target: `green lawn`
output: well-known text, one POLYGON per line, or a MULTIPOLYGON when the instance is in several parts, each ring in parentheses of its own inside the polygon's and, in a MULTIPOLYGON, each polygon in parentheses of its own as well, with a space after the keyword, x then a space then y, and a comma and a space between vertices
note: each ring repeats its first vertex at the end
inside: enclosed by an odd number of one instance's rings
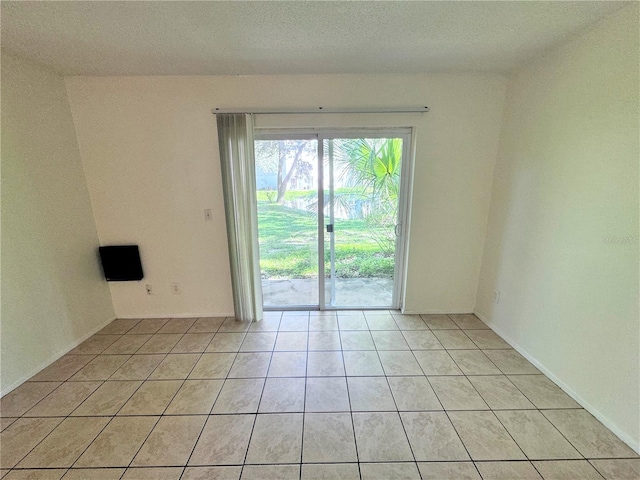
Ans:
MULTIPOLYGON (((264 192, 258 192, 258 213, 261 266, 262 273, 270 278, 304 278, 317 276, 317 220, 316 215, 308 211, 290 208, 269 202, 264 192)), ((336 277, 391 277, 394 269, 394 256, 383 254, 372 233, 372 228, 363 220, 338 220, 335 225, 336 257, 336 277)), ((329 268, 329 249, 327 244, 326 252, 327 272, 329 268)))

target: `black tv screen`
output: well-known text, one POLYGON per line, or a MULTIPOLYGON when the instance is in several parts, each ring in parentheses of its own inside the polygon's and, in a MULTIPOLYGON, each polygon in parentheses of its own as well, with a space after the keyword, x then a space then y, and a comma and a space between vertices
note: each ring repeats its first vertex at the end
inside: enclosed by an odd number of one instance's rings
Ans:
POLYGON ((144 277, 139 253, 139 249, 137 245, 118 245, 114 246, 104 246, 98 247, 104 274, 107 281, 139 281, 144 277))

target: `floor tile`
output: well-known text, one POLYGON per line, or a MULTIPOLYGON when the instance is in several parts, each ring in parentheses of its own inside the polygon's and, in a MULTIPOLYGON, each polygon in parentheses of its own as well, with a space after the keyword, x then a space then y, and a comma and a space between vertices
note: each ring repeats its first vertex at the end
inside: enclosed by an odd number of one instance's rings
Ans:
POLYGON ((473 314, 449 314, 449 317, 453 320, 456 325, 462 329, 466 330, 489 329, 489 327, 477 317, 473 314))
POLYGON ((494 413, 530 460, 557 459, 578 459, 583 458, 571 445, 538 410, 521 410, 519 411, 499 411, 494 413))
POLYGON ((17 418, 3 417, 1 418, 0 419, 0 432, 5 430, 7 428, 17 420, 17 418))
POLYGON ((345 374, 343 358, 341 351, 330 351, 328 352, 309 352, 307 362, 307 376, 344 376, 345 374))
POLYGON ((417 411, 444 410, 426 377, 422 376, 405 376, 403 377, 389 377, 388 381, 397 406, 398 410, 403 411, 417 411))
POLYGON ((118 415, 161 415, 176 394, 183 382, 180 380, 160 380, 156 381, 145 381, 118 413, 118 415))
POLYGON ((465 333, 480 349, 511 349, 512 347, 494 332, 490 330, 466 330, 465 333))
POLYGON ((266 414, 257 416, 248 450, 246 459, 246 463, 253 464, 294 463, 299 462, 301 457, 303 414, 266 414))
POLYGON ((124 335, 121 337, 103 352, 103 355, 116 355, 133 354, 145 343, 151 338, 151 335, 142 335, 124 335))
POLYGON ((311 317, 309 323, 309 331, 338 331, 338 324, 337 317, 311 317))
POLYGON ((360 466, 361 476, 362 480, 385 480, 389 479, 408 480, 420 480, 421 478, 416 463, 362 463, 360 466))
POLYGON ((393 314, 395 322, 400 330, 429 330, 429 328, 423 320, 419 315, 413 315, 393 314))
POLYGON ((283 315, 280 322, 279 329, 280 332, 300 332, 309 330, 309 319, 308 315, 301 316, 295 315, 283 315))
POLYGON ((241 352, 255 352, 272 351, 274 347, 277 334, 277 332, 249 332, 245 337, 240 349, 241 352))
POLYGON ((279 328, 280 320, 280 316, 274 318, 265 318, 262 320, 257 322, 253 322, 250 327, 249 332, 277 332, 279 328))
POLYGON ((365 318, 370 330, 398 330, 398 326, 391 315, 387 314, 388 315, 365 315, 365 318))
POLYGON ((480 472, 484 480, 542 480, 542 479, 532 464, 526 461, 517 461, 515 462, 477 462, 476 466, 480 472))
POLYGON ((484 376, 471 376, 467 377, 491 409, 495 410, 516 409, 531 409, 535 408, 531 402, 510 382, 508 378, 502 375, 488 375, 484 376))
POLYGON ((129 355, 100 355, 90 362, 68 380, 72 381, 106 380, 131 357, 129 355))
POLYGON ((369 331, 340 331, 341 342, 342 350, 375 350, 375 346, 373 342, 373 339, 369 331))
POLYGON ((353 463, 351 464, 303 464, 301 472, 301 480, 334 480, 338 479, 343 480, 360 480, 360 475, 358 465, 353 463))
POLYGON ((226 378, 236 357, 236 353, 204 353, 200 358, 189 375, 188 379, 222 379, 226 378))
POLYGON ((156 425, 131 464, 133 466, 168 466, 185 465, 207 418, 206 416, 163 416, 156 425))
POLYGON ((414 461, 413 456, 398 413, 352 413, 358 454, 360 462, 381 462, 414 461))
POLYGON ((59 382, 25 382, 0 399, 0 413, 2 417, 20 417, 62 384, 59 382))
POLYGON ((141 385, 142 381, 106 381, 89 397, 77 408, 71 414, 71 416, 92 416, 115 415, 141 385))
POLYGON ((431 330, 460 329, 447 315, 443 314, 428 314, 426 315, 421 315, 421 317, 427 325, 431 330))
MULTIPOLYGON (((219 467, 187 467, 184 472, 183 476, 178 478, 182 480, 239 480, 242 469, 240 466, 221 466, 219 467)), ((126 478, 121 479, 126 480, 126 478)))
POLYGON ((200 354, 168 354, 148 378, 152 380, 186 379, 201 356, 200 354))
POLYGON ((378 351, 385 350, 409 350, 409 346, 404 337, 400 331, 372 331, 371 333, 375 346, 378 351))
POLYGON ((182 415, 209 414, 221 389, 223 384, 223 380, 186 380, 167 408, 164 414, 171 415, 182 415))
POLYGON ((384 372, 377 353, 376 351, 343 351, 343 357, 347 376, 383 376, 384 372))
POLYGON ((140 319, 116 319, 97 333, 102 334, 124 334, 131 330, 138 322, 139 324, 140 319))
POLYGON ((75 468, 67 471, 67 473, 63 476, 63 480, 119 480, 125 471, 125 468, 75 468))
POLYGON ((462 372, 453 360, 447 351, 414 351, 413 353, 421 368, 425 375, 462 375, 462 372))
POLYGON ((304 412, 305 384, 305 378, 268 378, 266 381, 259 407, 259 413, 273 413, 300 412, 304 412))
POLYGON ((23 415, 26 417, 44 417, 67 416, 100 386, 102 382, 65 382, 59 387, 23 415))
POLYGON ((445 349, 477 349, 477 347, 465 333, 461 330, 434 330, 433 333, 445 349))
POLYGON ((419 331, 409 331, 403 332, 405 339, 412 350, 431 350, 435 349, 440 351, 443 347, 432 332, 427 330, 423 330, 419 331))
POLYGON ((469 460, 469 456, 445 412, 402 412, 400 415, 416 461, 458 461, 469 460))
POLYGON ((154 335, 143 345, 136 352, 136 354, 165 354, 170 352, 184 334, 180 333, 170 334, 159 333, 154 335))
POLYGON ((369 328, 364 316, 346 316, 338 315, 338 326, 341 331, 348 331, 357 330, 368 331, 369 328))
POLYGON ((347 377, 348 390, 352 411, 396 411, 396 406, 386 378, 382 377, 347 377))
POLYGON ((501 371, 490 361, 482 351, 478 350, 453 350, 449 351, 450 355, 465 375, 500 375, 501 371))
POLYGON ((257 352, 255 353, 238 353, 234 362, 228 374, 228 378, 245 378, 266 377, 271 357, 271 352, 257 352))
POLYGON ((445 410, 488 410, 489 408, 482 398, 471 384, 465 377, 459 376, 435 376, 433 377, 428 377, 430 383, 434 391, 445 410))
POLYGON ((638 457, 631 449, 586 411, 582 409, 572 410, 546 410, 541 413, 566 437, 578 451, 587 458, 611 458, 638 457))
POLYGON ((419 462, 418 467, 423 480, 482 480, 476 468, 472 462, 419 462))
POLYGON ((244 332, 240 333, 236 332, 217 332, 214 336, 210 343, 206 349, 206 352, 238 352, 245 336, 244 332))
MULTIPOLYGON (((536 461, 532 462, 535 467, 545 480, 602 480, 602 477, 591 464, 585 460, 557 460, 555 461, 536 461)), ((633 479, 640 478, 640 469, 635 476, 628 478, 633 479)), ((614 478, 625 478, 621 476, 615 476, 614 478)))
POLYGON ((306 413, 304 420, 304 434, 302 459, 303 463, 324 462, 334 463, 339 462, 357 462, 357 456, 351 414, 347 413, 306 413))
POLYGON ((142 417, 117 417, 112 420, 74 464, 74 467, 127 467, 157 422, 159 417, 146 416, 142 417))
POLYGON ((308 336, 308 332, 300 332, 280 331, 278 333, 274 350, 277 351, 307 351, 308 336))
POLYGON ((121 338, 121 335, 109 335, 95 334, 67 353, 70 355, 81 355, 92 354, 97 355, 103 352, 114 343, 121 338))
POLYGON ((107 417, 75 417, 67 418, 54 430, 18 464, 18 468, 69 468, 111 419, 107 417))
POLYGON ((637 480, 640 476, 640 459, 637 458, 633 459, 621 459, 599 460, 592 460, 591 462, 596 469, 608 480, 637 480))
POLYGON ((255 379, 227 379, 224 384, 213 407, 212 414, 257 413, 259 403, 265 380, 264 378, 257 378, 255 379))
POLYGON ((95 355, 75 355, 67 354, 56 361, 29 379, 29 382, 47 381, 50 382, 52 381, 57 382, 66 381, 88 363, 95 358, 95 355))
POLYGON ((300 465, 245 465, 242 471, 241 480, 298 480, 300 477, 300 465))
POLYGON ((313 331, 309 333, 308 351, 320 351, 341 350, 341 340, 338 331, 313 331))
POLYGON ((227 317, 222 323, 217 331, 220 332, 246 332, 249 328, 251 324, 250 322, 239 321, 232 317, 227 317))
POLYGON ((411 351, 379 351, 378 354, 385 373, 388 376, 422 375, 423 371, 411 351))
POLYGON ((526 458, 520 449, 492 412, 460 411, 458 412, 449 412, 448 415, 466 448, 473 460, 525 460, 526 458))
POLYGON ((184 334, 189 330, 196 320, 196 318, 172 318, 167 321, 160 329, 157 333, 160 334, 184 334))
POLYGON ((307 356, 306 352, 274 352, 271 361, 268 373, 268 377, 304 377, 306 374, 306 370, 307 356))
POLYGON ((518 389, 524 393, 535 406, 540 409, 580 408, 580 405, 571 398, 549 379, 543 375, 510 375, 509 378, 518 389))
POLYGON ((539 370, 517 352, 514 350, 486 350, 484 352, 495 365, 506 375, 515 374, 540 374, 539 370))
POLYGON ((0 449, 0 468, 5 469, 13 467, 56 427, 62 422, 63 418, 23 418, 18 420, 0 434, 0 444, 3 446, 0 449))
POLYGON ((189 465, 227 465, 242 464, 244 461, 255 420, 255 415, 214 415, 209 417, 189 461, 189 465))
POLYGON ((65 473, 67 469, 48 469, 44 470, 38 469, 27 469, 25 470, 14 470, 9 473, 3 478, 7 480, 59 480, 65 473))
MULTIPOLYGON (((182 467, 161 467, 151 468, 148 467, 144 468, 128 468, 121 480, 179 480, 180 478, 184 479, 188 478, 184 476, 181 477, 182 471, 182 467)), ((217 477, 206 477, 209 479, 214 479, 217 477)), ((188 477, 189 478, 193 479, 192 477, 188 477)))
MULTIPOLYGON (((188 333, 215 333, 219 331, 223 331, 221 327, 225 321, 224 317, 202 317, 197 319, 188 331, 188 333)), ((230 328, 239 328, 243 331, 247 330, 246 329, 246 324, 236 325, 230 326, 230 322, 226 324, 225 329, 226 330, 230 328)))
POLYGON ((206 348, 214 337, 214 333, 186 333, 182 337, 170 352, 172 353, 200 353, 204 352, 206 348))
POLYGON ((128 334, 153 334, 157 332, 170 320, 165 318, 166 319, 144 319, 137 323, 133 328, 126 332, 128 334))
POLYGON ((166 356, 163 354, 153 354, 149 355, 134 355, 121 366, 108 380, 146 380, 148 377, 162 361, 166 356))
POLYGON ((350 411, 350 407, 346 381, 345 377, 338 377, 334 378, 328 377, 323 378, 306 378, 306 387, 305 412, 346 412, 350 411))

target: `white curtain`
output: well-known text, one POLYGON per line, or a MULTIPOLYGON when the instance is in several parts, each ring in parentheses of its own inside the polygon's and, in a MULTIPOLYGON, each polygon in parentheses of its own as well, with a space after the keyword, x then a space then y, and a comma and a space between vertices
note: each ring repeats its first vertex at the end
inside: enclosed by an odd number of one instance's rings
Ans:
POLYGON ((262 319, 262 291, 259 258, 256 189, 253 128, 253 116, 249 114, 216 114, 217 121, 225 208, 234 303, 235 315, 238 320, 249 321, 257 321, 262 319))

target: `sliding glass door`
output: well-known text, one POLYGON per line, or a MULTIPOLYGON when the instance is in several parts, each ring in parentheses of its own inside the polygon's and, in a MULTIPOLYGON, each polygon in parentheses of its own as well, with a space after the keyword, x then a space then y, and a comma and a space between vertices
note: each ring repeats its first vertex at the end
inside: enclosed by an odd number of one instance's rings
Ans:
POLYGON ((399 308, 404 260, 404 227, 408 200, 405 195, 407 179, 402 176, 408 150, 409 132, 392 130, 387 132, 329 132, 300 135, 273 133, 256 136, 256 160, 260 261, 265 308, 335 309, 352 308, 399 308))

